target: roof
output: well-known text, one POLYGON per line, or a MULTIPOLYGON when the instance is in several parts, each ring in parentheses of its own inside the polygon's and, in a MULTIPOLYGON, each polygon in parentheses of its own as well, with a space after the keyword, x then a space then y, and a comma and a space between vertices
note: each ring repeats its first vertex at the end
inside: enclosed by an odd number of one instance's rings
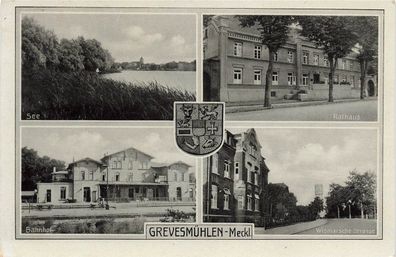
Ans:
POLYGON ((21 194, 21 196, 34 196, 35 195, 35 191, 22 191, 21 194))
POLYGON ((68 165, 70 165, 75 164, 81 162, 94 162, 100 165, 104 164, 103 163, 99 161, 93 159, 89 157, 88 157, 81 159, 73 162, 68 165))
POLYGON ((181 161, 179 161, 169 164, 169 166, 174 165, 184 165, 188 167, 192 167, 192 166, 186 163, 181 161))
POLYGON ((183 165, 188 167, 192 167, 192 166, 186 163, 181 161, 176 161, 178 162, 169 163, 171 164, 163 163, 153 162, 151 163, 151 167, 156 168, 164 167, 168 167, 174 165, 183 165))
POLYGON ((66 170, 62 170, 64 171, 55 171, 50 174, 52 174, 56 175, 57 174, 67 174, 70 172, 66 170))
POLYGON ((129 148, 113 153, 109 154, 104 156, 101 160, 106 159, 106 158, 120 153, 123 152, 130 150, 133 150, 138 152, 150 158, 151 159, 155 158, 154 157, 137 149, 133 147, 129 147, 129 148))

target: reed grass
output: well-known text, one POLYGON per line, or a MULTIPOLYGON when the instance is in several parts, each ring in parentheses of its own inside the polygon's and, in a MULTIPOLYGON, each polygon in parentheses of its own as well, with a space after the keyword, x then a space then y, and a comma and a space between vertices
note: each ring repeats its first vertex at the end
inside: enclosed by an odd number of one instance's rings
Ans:
POLYGON ((37 71, 23 74, 22 79, 22 119, 26 119, 29 114, 40 114, 40 119, 51 120, 173 120, 173 101, 195 101, 195 95, 189 92, 163 86, 156 81, 145 83, 127 83, 105 78, 98 74, 84 71, 72 73, 65 73, 57 71, 45 70, 37 71))

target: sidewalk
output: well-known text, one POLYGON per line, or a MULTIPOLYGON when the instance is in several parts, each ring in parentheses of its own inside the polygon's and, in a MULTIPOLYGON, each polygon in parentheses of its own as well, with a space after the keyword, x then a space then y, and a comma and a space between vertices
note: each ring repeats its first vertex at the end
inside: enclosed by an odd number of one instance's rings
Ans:
POLYGON ((306 230, 313 229, 313 228, 322 226, 328 223, 328 220, 324 219, 319 219, 314 221, 308 222, 299 223, 287 226, 278 227, 270 229, 264 230, 263 228, 257 227, 255 229, 255 234, 288 234, 290 235, 302 232, 306 230))
POLYGON ((347 99, 342 99, 334 100, 334 102, 328 102, 328 100, 324 100, 306 101, 302 102, 297 100, 280 100, 272 102, 272 108, 264 107, 262 102, 227 103, 226 105, 225 112, 228 113, 255 111, 270 109, 277 108, 287 108, 291 107, 310 106, 321 105, 341 103, 346 102, 367 101, 376 100, 378 97, 370 97, 363 100, 357 98, 347 99))

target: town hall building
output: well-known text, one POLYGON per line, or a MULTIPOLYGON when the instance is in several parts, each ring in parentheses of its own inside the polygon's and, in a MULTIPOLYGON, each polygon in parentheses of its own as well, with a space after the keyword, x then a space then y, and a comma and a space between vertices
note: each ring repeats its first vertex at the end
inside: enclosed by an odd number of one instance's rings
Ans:
MULTIPOLYGON (((245 102, 262 102, 264 98, 264 92, 265 78, 268 65, 269 52, 266 46, 261 43, 259 30, 255 27, 242 27, 235 16, 213 16, 204 29, 203 47, 204 59, 203 71, 204 101, 220 101, 228 103, 245 102)), ((328 99, 329 84, 329 62, 326 56, 320 48, 300 35, 298 26, 290 26, 289 33, 289 38, 286 44, 281 47, 275 55, 272 76, 272 88, 270 93, 271 99, 278 100, 323 100, 328 99)), ((334 78, 334 99, 341 99, 360 98, 360 65, 357 59, 357 53, 353 51, 348 55, 338 60, 334 78)), ((378 95, 377 88, 377 76, 366 76, 365 81, 365 95, 374 97, 378 95)))
POLYGON ((118 202, 139 201, 195 201, 195 182, 193 173, 188 172, 192 166, 180 161, 167 164, 161 164, 152 162, 153 157, 137 149, 132 147, 115 153, 106 155, 100 160, 95 160, 91 158, 86 158, 70 163, 65 171, 58 171, 54 169, 52 176, 52 182, 46 183, 37 183, 37 202, 56 204, 71 202, 82 203, 93 203, 105 199, 118 202))

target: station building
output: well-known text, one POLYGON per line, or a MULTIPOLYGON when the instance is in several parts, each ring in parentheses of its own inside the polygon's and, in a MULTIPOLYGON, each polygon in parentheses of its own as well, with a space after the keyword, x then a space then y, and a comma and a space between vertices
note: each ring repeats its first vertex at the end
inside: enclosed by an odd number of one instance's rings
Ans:
POLYGON ((104 156, 101 160, 95 160, 91 158, 86 158, 70 163, 65 171, 58 171, 54 169, 52 176, 52 182, 46 183, 37 183, 37 203, 50 203, 54 204, 71 202, 82 203, 93 203, 106 198, 110 201, 120 202, 137 201, 195 201, 195 174, 190 172, 191 166, 185 163, 180 161, 168 164, 163 164, 152 162, 153 157, 132 147, 121 151, 104 156))

